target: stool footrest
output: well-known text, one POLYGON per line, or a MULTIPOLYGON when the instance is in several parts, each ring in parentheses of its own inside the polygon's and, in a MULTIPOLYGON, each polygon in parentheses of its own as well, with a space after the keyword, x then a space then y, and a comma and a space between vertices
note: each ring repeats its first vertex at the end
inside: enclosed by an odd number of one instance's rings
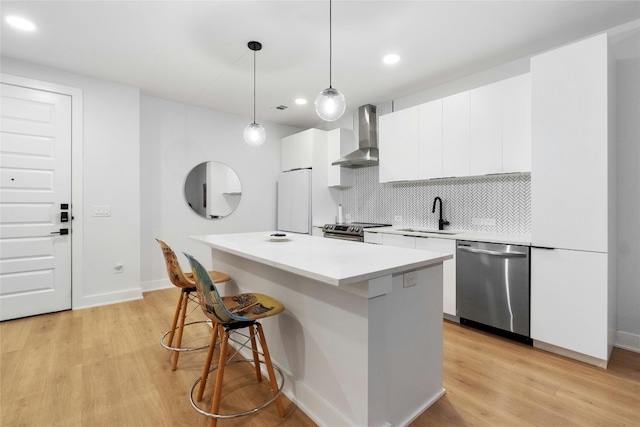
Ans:
MULTIPOLYGON (((193 393, 201 380, 200 376, 194 383, 190 392, 190 401, 192 406, 197 412, 210 418, 223 419, 234 418, 249 415, 257 412, 265 408, 276 400, 282 391, 284 386, 285 378, 280 368, 273 364, 273 368, 277 373, 280 378, 277 391, 270 399, 258 406, 242 412, 230 414, 215 414, 200 408, 194 400, 193 393)), ((245 359, 241 360, 234 360, 226 363, 226 365, 237 363, 250 363, 254 362, 253 359, 245 359)), ((217 366, 209 371, 212 372, 218 369, 217 366)), ((263 361, 260 361, 261 364, 267 364, 263 361)))
MULTIPOLYGON (((162 347, 168 350, 179 352, 184 352, 195 351, 208 348, 209 344, 204 345, 199 347, 172 347, 166 344, 165 343, 165 338, 172 332, 169 329, 162 337, 160 341, 162 347)), ((189 325, 205 323, 211 324, 211 321, 207 320, 200 320, 202 321, 197 321, 186 323, 185 322, 184 327, 189 325)), ((180 329, 179 325, 176 330, 180 329)))

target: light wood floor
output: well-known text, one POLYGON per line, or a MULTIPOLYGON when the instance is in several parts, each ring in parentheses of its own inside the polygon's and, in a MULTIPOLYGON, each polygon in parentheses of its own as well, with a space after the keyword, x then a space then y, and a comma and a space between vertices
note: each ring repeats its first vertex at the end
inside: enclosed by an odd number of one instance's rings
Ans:
MULTIPOLYGON (((205 426, 208 419, 192 410, 188 400, 188 392, 204 361, 205 352, 182 353, 177 372, 170 371, 170 353, 159 345, 159 337, 168 329, 178 295, 175 288, 145 294, 143 300, 83 310, 65 312, 0 323, 0 426, 205 426)), ((615 349, 608 371, 547 353, 455 324, 444 322, 444 383, 447 393, 413 423, 414 427, 433 426, 640 426, 640 354, 615 349)), ((239 364, 227 372, 223 410, 234 411, 251 396, 269 392, 262 386, 255 386, 252 368, 239 364)), ((285 419, 278 418, 274 407, 269 407, 255 415, 218 422, 219 427, 244 426, 314 426, 313 422, 291 402, 285 401, 285 419)), ((210 329, 205 325, 194 325, 185 330, 185 344, 207 341, 210 329)), ((202 318, 198 308, 189 318, 202 318)))

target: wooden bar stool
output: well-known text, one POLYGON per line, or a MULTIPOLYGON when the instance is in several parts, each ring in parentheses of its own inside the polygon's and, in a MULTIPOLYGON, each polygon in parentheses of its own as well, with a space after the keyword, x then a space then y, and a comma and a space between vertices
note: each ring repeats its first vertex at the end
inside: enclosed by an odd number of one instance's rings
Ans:
MULTIPOLYGON (((208 344, 198 347, 181 347, 184 328, 189 325, 201 323, 209 323, 207 320, 184 323, 187 316, 189 300, 197 301, 191 296, 191 292, 196 292, 196 285, 193 279, 193 273, 184 273, 180 266, 176 255, 169 245, 160 239, 156 239, 160 245, 164 256, 168 275, 172 283, 181 290, 170 329, 161 337, 161 345, 165 348, 174 352, 172 359, 172 371, 176 370, 180 352, 194 351, 207 348, 208 344), (178 331, 174 348, 173 341, 176 331, 178 331), (168 340, 165 344, 165 339, 168 334, 168 340)), ((209 271, 208 274, 215 283, 223 283, 231 280, 227 274, 217 271, 209 271)))
POLYGON ((219 418, 232 418, 252 414, 264 408, 275 401, 278 415, 283 418, 284 410, 280 395, 284 382, 284 376, 278 367, 272 364, 262 326, 257 320, 282 313, 285 307, 278 301, 266 295, 255 293, 246 293, 230 296, 221 297, 214 283, 203 266, 192 256, 185 253, 191 265, 201 308, 207 317, 214 322, 210 346, 201 375, 193 384, 190 394, 190 401, 196 411, 211 418, 209 426, 215 427, 219 418), (238 362, 253 362, 258 383, 262 380, 260 364, 265 364, 273 396, 261 405, 243 412, 232 414, 219 414, 225 367, 230 364, 238 362), (200 402, 205 389, 214 351, 214 346, 218 335, 221 335, 220 353, 215 382, 211 408, 208 412, 198 407, 193 397, 194 390, 199 383, 196 401, 200 402), (231 361, 242 348, 247 348, 251 346, 253 359, 231 361), (240 346, 227 360, 227 353, 229 339, 240 346), (245 328, 249 328, 249 334, 245 335, 237 332, 245 328), (243 342, 235 339, 236 333, 245 338, 243 342), (275 374, 276 369, 281 379, 280 384, 276 381, 275 374), (259 341, 262 352, 257 349, 256 334, 259 341), (229 338, 232 332, 234 338, 229 338), (260 360, 260 354, 265 360, 260 360))

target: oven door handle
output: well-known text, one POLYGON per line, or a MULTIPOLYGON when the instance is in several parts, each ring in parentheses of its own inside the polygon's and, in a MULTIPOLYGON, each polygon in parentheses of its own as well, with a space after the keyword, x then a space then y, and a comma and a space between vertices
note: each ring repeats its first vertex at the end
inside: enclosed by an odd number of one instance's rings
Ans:
POLYGON ((323 237, 326 238, 330 238, 334 239, 352 241, 359 242, 363 242, 363 238, 356 236, 352 236, 340 234, 335 234, 325 233, 323 237))
POLYGON ((527 255, 526 253, 514 252, 506 252, 489 250, 483 249, 479 249, 463 246, 458 246, 458 250, 471 253, 478 254, 494 256, 503 257, 513 257, 511 258, 520 257, 526 257, 527 255))

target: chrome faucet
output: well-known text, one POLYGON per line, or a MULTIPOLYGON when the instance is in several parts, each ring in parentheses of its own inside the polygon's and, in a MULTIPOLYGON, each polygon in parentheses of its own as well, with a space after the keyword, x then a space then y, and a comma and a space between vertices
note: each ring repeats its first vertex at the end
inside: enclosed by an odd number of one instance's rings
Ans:
POLYGON ((442 215, 442 202, 441 198, 437 196, 434 200, 432 209, 432 213, 435 213, 436 206, 436 202, 439 201, 440 203, 438 227, 439 230, 444 230, 444 225, 449 225, 449 221, 443 220, 442 215))

